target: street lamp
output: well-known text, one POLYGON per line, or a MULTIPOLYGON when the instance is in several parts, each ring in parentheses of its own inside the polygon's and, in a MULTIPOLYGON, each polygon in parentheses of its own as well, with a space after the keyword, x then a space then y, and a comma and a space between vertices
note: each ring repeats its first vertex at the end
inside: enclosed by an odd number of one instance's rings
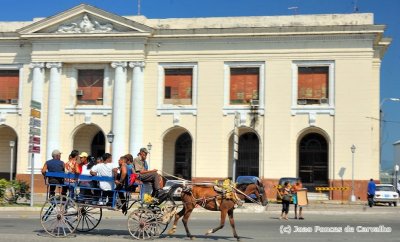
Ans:
POLYGON ((107 139, 110 144, 110 153, 112 153, 112 149, 111 144, 112 144, 114 139, 114 135, 112 131, 111 131, 106 135, 107 137, 107 139))
POLYGON ((14 151, 15 141, 11 141, 10 140, 9 145, 11 149, 10 165, 10 181, 12 181, 13 176, 13 172, 14 156, 14 151))
POLYGON ((381 101, 379 111, 380 111, 380 115, 379 122, 380 127, 379 144, 379 163, 380 167, 382 163, 382 155, 383 137, 383 122, 384 116, 383 109, 382 109, 385 102, 387 101, 400 102, 400 98, 385 98, 381 101))
POLYGON ((351 202, 355 202, 356 200, 356 198, 354 194, 354 156, 356 148, 357 147, 353 144, 351 147, 352 157, 352 190, 351 199, 350 197, 351 202))
POLYGON ((151 153, 150 152, 152 148, 152 144, 150 142, 147 144, 147 148, 149 155, 148 161, 149 159, 148 165, 148 169, 150 169, 150 157, 151 153))

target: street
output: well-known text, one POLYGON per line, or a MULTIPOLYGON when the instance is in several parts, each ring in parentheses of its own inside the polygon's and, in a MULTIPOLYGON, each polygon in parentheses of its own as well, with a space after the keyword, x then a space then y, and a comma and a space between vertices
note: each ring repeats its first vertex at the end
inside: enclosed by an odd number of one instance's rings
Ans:
MULTIPOLYGON (((278 220, 280 213, 278 203, 269 207, 267 211, 251 213, 238 211, 235 215, 236 226, 238 234, 242 241, 250 241, 254 242, 263 241, 352 241, 400 241, 400 209, 396 207, 378 206, 370 209, 360 205, 352 207, 331 206, 317 206, 305 208, 305 220, 278 220)), ((41 226, 38 211, 0 211, 0 241, 53 241, 58 240, 45 233, 41 226)), ((95 230, 88 233, 77 233, 61 241, 72 241, 78 239, 82 241, 127 241, 132 239, 127 229, 127 218, 119 212, 106 211, 100 224, 95 230)), ((215 227, 219 224, 219 212, 194 212, 189 221, 189 228, 192 234, 196 237, 195 241, 236 241, 232 235, 232 230, 227 219, 224 228, 209 236, 203 236, 208 229, 215 227)), ((185 235, 183 225, 180 220, 175 235, 169 236, 164 234, 153 241, 185 241, 189 240, 185 235)), ((293 219, 293 210, 288 216, 293 219)))

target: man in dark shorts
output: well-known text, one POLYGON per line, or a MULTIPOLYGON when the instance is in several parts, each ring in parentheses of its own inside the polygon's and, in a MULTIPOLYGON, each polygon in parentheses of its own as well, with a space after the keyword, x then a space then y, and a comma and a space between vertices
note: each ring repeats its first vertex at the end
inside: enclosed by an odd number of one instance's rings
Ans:
MULTIPOLYGON (((60 160, 61 154, 60 150, 55 149, 57 150, 53 150, 52 155, 53 159, 48 160, 44 165, 41 171, 44 177, 46 174, 46 172, 63 172, 65 171, 65 167, 64 162, 60 160)), ((47 177, 48 179, 48 184, 50 184, 49 197, 51 197, 55 195, 55 193, 56 185, 50 185, 53 184, 64 184, 64 182, 63 178, 53 177, 47 177)), ((66 186, 62 186, 62 190, 61 194, 65 196, 67 192, 67 188, 66 186)))

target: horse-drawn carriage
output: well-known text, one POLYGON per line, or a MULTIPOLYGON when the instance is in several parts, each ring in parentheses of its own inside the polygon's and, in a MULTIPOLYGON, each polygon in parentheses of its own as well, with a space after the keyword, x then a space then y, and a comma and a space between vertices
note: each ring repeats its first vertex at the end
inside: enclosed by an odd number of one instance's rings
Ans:
POLYGON ((139 184, 139 194, 135 198, 131 191, 121 190, 113 190, 105 192, 98 188, 79 186, 80 182, 97 181, 104 181, 113 182, 113 178, 70 174, 55 172, 47 172, 45 177, 52 177, 75 180, 74 185, 68 184, 47 184, 49 194, 49 186, 67 187, 70 191, 68 196, 58 195, 49 197, 42 207, 40 215, 41 223, 45 231, 55 237, 66 237, 76 232, 86 232, 90 231, 97 227, 101 220, 103 209, 118 210, 125 204, 127 211, 137 205, 129 215, 127 223, 129 232, 134 239, 151 239, 159 237, 167 228, 170 222, 174 218, 173 226, 167 234, 175 233, 178 220, 184 215, 183 222, 188 237, 192 238, 187 225, 190 214, 195 207, 200 206, 209 210, 221 212, 221 221, 218 227, 208 230, 206 234, 214 233, 224 226, 225 218, 228 214, 234 237, 239 239, 234 226, 233 211, 241 200, 246 198, 265 206, 267 201, 263 184, 244 184, 237 188, 232 184, 222 184, 219 189, 212 183, 203 183, 199 184, 188 182, 188 185, 176 184, 158 198, 154 200, 147 198, 143 191, 143 184, 139 184), (181 198, 183 203, 177 205, 173 196, 175 189, 183 186, 181 198), (248 194, 256 194, 256 201, 251 198, 248 194), (122 193, 124 200, 120 199, 122 193), (182 209, 178 212, 179 205, 182 209), (89 190, 92 194, 88 195, 89 190))
POLYGON ((74 181, 73 183, 55 184, 47 184, 47 195, 49 195, 49 186, 57 186, 60 191, 63 187, 69 189, 68 196, 60 195, 50 196, 43 205, 40 214, 40 218, 42 226, 47 233, 55 237, 66 237, 76 232, 87 232, 96 228, 102 219, 103 209, 118 211, 125 204, 127 211, 134 207, 133 211, 129 213, 127 223, 128 229, 133 238, 138 239, 151 239, 160 236, 166 229, 169 223, 176 212, 179 205, 175 203, 171 193, 178 187, 171 187, 170 191, 166 192, 160 200, 147 199, 143 184, 137 184, 139 190, 139 194, 135 196, 132 191, 120 190, 103 191, 99 188, 83 186, 79 184, 90 182, 113 182, 113 177, 104 177, 81 175, 69 174, 57 172, 47 172, 45 177, 50 177, 74 181), (121 194, 125 199, 120 200, 121 194))

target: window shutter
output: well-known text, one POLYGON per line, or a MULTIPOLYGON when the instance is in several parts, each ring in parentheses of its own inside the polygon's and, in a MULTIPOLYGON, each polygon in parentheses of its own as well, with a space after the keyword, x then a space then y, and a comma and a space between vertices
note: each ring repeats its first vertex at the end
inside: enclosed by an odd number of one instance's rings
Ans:
POLYGON ((328 98, 329 67, 299 67, 298 74, 298 99, 317 99, 328 98))
POLYGON ((165 69, 165 91, 164 96, 166 104, 174 104, 189 105, 193 102, 191 101, 192 97, 192 69, 165 69))
POLYGON ((0 70, 0 103, 5 103, 10 104, 12 99, 18 99, 19 85, 19 70, 0 70))
POLYGON ((78 97, 78 103, 83 104, 102 104, 103 94, 104 71, 105 70, 78 70, 78 90, 83 90, 83 95, 78 97))
POLYGON ((231 68, 230 87, 230 104, 249 104, 250 100, 259 100, 259 68, 231 68))

